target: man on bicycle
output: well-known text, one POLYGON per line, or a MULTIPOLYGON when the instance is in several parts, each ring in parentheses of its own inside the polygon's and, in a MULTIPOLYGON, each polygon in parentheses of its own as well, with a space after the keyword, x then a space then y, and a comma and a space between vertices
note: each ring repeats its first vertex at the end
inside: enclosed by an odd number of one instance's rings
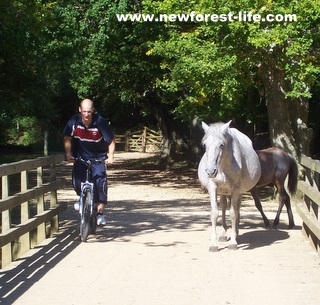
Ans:
MULTIPOLYGON (((106 220, 103 215, 105 204, 107 204, 107 182, 106 165, 112 165, 114 161, 115 141, 113 133, 107 121, 95 111, 93 102, 89 99, 85 99, 81 101, 78 114, 74 115, 67 123, 64 130, 64 144, 66 159, 69 162, 76 160, 73 167, 72 176, 73 185, 76 192, 80 197, 81 189, 81 182, 86 181, 86 166, 83 162, 77 161, 77 158, 92 161, 91 170, 91 180, 94 184, 94 202, 97 207, 97 225, 106 225, 106 220)), ((75 210, 79 210, 79 202, 74 205, 75 210)))

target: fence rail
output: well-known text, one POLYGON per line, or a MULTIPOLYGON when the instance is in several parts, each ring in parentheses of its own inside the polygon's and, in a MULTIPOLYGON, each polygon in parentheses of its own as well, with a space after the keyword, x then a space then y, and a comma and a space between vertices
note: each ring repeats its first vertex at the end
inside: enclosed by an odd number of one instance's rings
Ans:
POLYGON ((125 151, 151 152, 161 151, 162 143, 163 138, 160 132, 151 129, 146 127, 143 128, 143 129, 132 132, 128 131, 123 135, 115 135, 116 143, 120 144, 124 144, 125 151))
POLYGON ((25 253, 31 248, 43 241, 47 237, 53 235, 58 229, 58 214, 67 208, 66 204, 58 204, 57 199, 57 190, 63 188, 65 184, 64 179, 57 179, 55 164, 60 163, 64 160, 64 155, 60 154, 47 157, 43 157, 31 160, 27 160, 6 164, 0 165, 1 189, 1 196, 0 205, 1 219, 0 226, 1 230, 0 239, 1 263, 0 268, 4 267, 25 253))
POLYGON ((302 228, 303 232, 317 252, 320 254, 320 216, 319 218, 320 194, 319 192, 320 188, 320 161, 312 159, 303 155, 301 159, 301 164, 305 169, 305 176, 304 180, 300 180, 298 184, 299 189, 303 193, 304 197, 303 203, 296 205, 296 209, 303 222, 303 226, 302 228))

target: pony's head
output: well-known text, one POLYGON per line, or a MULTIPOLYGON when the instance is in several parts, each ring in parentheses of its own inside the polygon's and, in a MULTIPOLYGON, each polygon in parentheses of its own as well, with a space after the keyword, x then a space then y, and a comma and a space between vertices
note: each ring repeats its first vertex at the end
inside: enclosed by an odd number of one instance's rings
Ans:
POLYGON ((214 178, 218 174, 219 166, 223 156, 225 148, 226 148, 227 140, 228 129, 230 125, 231 121, 227 123, 215 123, 210 125, 210 126, 203 122, 202 123, 202 127, 205 132, 202 142, 206 150, 206 156, 207 160, 205 170, 210 178, 214 178))

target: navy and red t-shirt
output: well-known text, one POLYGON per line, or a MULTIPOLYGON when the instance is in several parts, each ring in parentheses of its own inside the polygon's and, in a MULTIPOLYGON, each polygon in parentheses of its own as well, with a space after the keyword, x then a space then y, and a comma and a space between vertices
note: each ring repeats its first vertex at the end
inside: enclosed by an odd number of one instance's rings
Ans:
POLYGON ((92 122, 90 126, 86 128, 81 119, 81 115, 80 113, 73 116, 67 123, 64 130, 64 135, 69 136, 73 138, 72 148, 73 156, 76 157, 81 157, 86 160, 105 160, 108 149, 108 145, 114 138, 113 133, 107 121, 103 117, 96 113, 93 114, 92 122))

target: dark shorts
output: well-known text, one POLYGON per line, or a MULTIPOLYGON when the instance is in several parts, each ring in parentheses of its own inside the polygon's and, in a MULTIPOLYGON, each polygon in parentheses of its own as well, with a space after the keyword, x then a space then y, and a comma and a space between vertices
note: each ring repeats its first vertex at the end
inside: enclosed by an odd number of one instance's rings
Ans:
MULTIPOLYGON (((99 163, 97 164, 91 164, 91 181, 94 185, 94 203, 102 203, 107 204, 107 184, 106 165, 103 163, 99 163)), ((86 165, 80 161, 76 161, 73 167, 72 178, 74 188, 78 196, 80 196, 81 190, 81 182, 85 182, 86 178, 86 165)))

